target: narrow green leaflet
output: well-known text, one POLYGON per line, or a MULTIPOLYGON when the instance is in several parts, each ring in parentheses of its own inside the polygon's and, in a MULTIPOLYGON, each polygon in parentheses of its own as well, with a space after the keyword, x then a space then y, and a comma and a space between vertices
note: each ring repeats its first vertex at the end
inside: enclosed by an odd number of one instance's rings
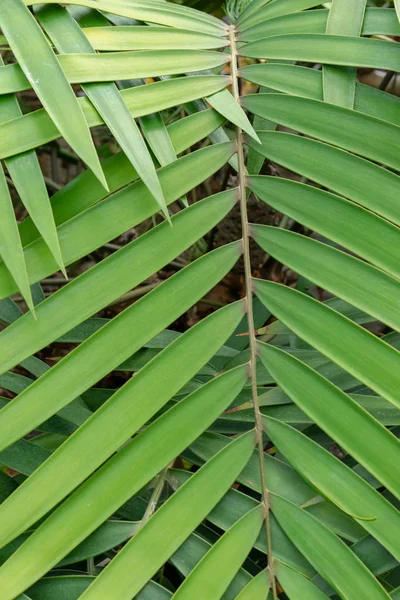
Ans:
MULTIPOLYGON (((270 585, 268 572, 265 570, 263 570, 250 581, 237 597, 237 600, 265 600, 266 596, 266 592, 269 588, 269 584, 270 585)), ((266 600, 271 600, 271 596, 269 594, 266 600)))
MULTIPOLYGON (((46 6, 36 13, 39 20, 43 25, 48 33, 52 33, 51 37, 57 49, 66 48, 75 48, 76 53, 62 54, 57 58, 69 82, 82 84, 86 83, 110 82, 116 80, 126 80, 186 73, 206 70, 222 66, 230 60, 230 56, 220 52, 201 50, 172 50, 156 51, 152 50, 115 52, 97 54, 84 35, 82 31, 76 23, 72 23, 73 39, 64 42, 65 27, 58 33, 53 26, 53 15, 45 14, 51 11, 59 9, 64 11, 61 7, 46 6), (83 44, 75 34, 77 27, 79 37, 84 36, 83 44)), ((0 82, 2 94, 27 90, 31 87, 30 83, 19 66, 15 64, 0 68, 0 82)), ((73 19, 65 10, 68 19, 73 19)), ((93 90, 95 86, 90 86, 88 90, 93 90)))
MULTIPOLYGON (((138 491, 183 450, 194 439, 215 420, 216 416, 231 402, 247 380, 247 366, 242 366, 218 377, 165 413, 115 455, 48 517, 0 569, 1 590, 5 600, 10 600, 37 580, 93 531, 119 507, 138 491), (43 548, 44 544, 47 552, 36 552, 35 548, 43 548), (31 556, 28 569, 26 561, 27 556, 31 556), (14 568, 19 574, 18 579, 14 575, 14 568)), ((167 503, 163 505, 163 513, 157 512, 118 556, 118 560, 96 580, 96 587, 104 581, 107 588, 117 568, 118 596, 122 600, 133 585, 137 587, 128 598, 137 593, 149 579, 145 570, 153 569, 154 562, 172 554, 222 497, 246 463, 254 447, 254 432, 250 432, 237 440, 213 459, 173 496, 172 512, 177 514, 177 526, 184 524, 178 535, 165 537, 169 544, 155 546, 151 541, 151 558, 147 562, 144 552, 134 553, 139 559, 136 572, 130 556, 132 545, 134 550, 139 539, 148 539, 148 531, 152 529, 155 517, 166 513, 168 524, 171 517, 167 503), (130 565, 129 576, 120 577, 118 563, 123 565, 126 555, 130 565), (179 499, 184 499, 184 505, 190 513, 182 520, 183 508, 179 499), (174 507, 178 497, 178 509, 174 507)), ((156 536, 160 530, 156 521, 156 536)), ((108 591, 103 597, 110 598, 108 591)), ((96 588, 91 586, 89 594, 96 588)), ((101 593, 95 598, 102 598, 101 593)))
POLYGON ((206 98, 211 106, 232 123, 239 127, 257 142, 259 141, 258 137, 244 111, 234 98, 231 93, 226 90, 223 90, 206 98))
POLYGON ((207 463, 172 496, 125 547, 96 580, 82 597, 86 599, 94 598, 98 600, 110 598, 110 594, 117 593, 121 600, 132 598, 150 577, 171 555, 225 494, 246 463, 254 447, 254 432, 251 431, 230 444, 207 463), (161 529, 169 534, 165 536, 165 543, 161 545, 155 543, 161 529))
POLYGON ((318 62, 330 65, 353 66, 393 70, 398 64, 397 45, 389 41, 341 35, 313 34, 288 34, 279 36, 274 36, 250 43, 241 47, 239 51, 241 56, 279 60, 293 60, 307 62, 318 62))
MULTIPOLYGON (((275 161, 289 169, 337 193, 346 197, 393 222, 400 226, 400 209, 398 199, 400 192, 400 178, 390 171, 361 158, 327 144, 296 135, 279 132, 258 132, 261 141, 261 145, 248 138, 246 143, 270 160, 275 161), (357 172, 357 179, 352 175, 357 172), (383 188, 386 194, 381 194, 383 188), (329 163, 329 169, 325 168, 329 163)), ((252 185, 256 185, 256 180, 252 178, 252 185)))
POLYGON ((400 143, 400 127, 361 113, 319 101, 286 95, 278 94, 253 94, 241 98, 242 105, 255 114, 324 141, 399 170, 400 164, 397 149, 400 143), (368 137, 362 134, 368 128, 368 137), (339 120, 341 124, 340 129, 336 125, 339 120))
POLYGON ((87 123, 73 91, 65 76, 58 60, 42 31, 32 15, 22 0, 2 0, 0 7, 0 26, 7 39, 18 62, 48 114, 65 139, 76 152, 81 159, 91 168, 107 190, 107 185, 92 141, 87 123), (29 38, 29 46, 25 43, 29 38))
MULTIPOLYGON (((384 425, 393 426, 400 425, 400 410, 390 403, 382 398, 376 396, 357 394, 349 394, 349 396, 376 419, 384 425)), ((287 423, 294 424, 304 423, 309 424, 313 423, 312 419, 293 403, 274 405, 276 406, 263 406, 263 401, 260 397, 260 402, 263 414, 287 423)), ((245 414, 242 419, 247 421, 248 417, 251 423, 255 418, 245 414)), ((240 412, 235 413, 240 420, 240 412)))
POLYGON ((400 21, 400 1, 398 0, 394 0, 395 7, 396 11, 399 21, 400 21))
POLYGON ((252 14, 260 9, 271 1, 272 0, 253 0, 253 1, 241 6, 241 12, 239 16, 238 21, 239 23, 252 14))
POLYGON ((281 585, 290 600, 329 600, 328 596, 318 588, 308 579, 302 575, 302 574, 279 561, 276 561, 274 565, 274 570, 281 585))
MULTIPOLYGON (((269 36, 275 36, 285 34, 312 34, 316 33, 321 34, 325 33, 329 14, 329 10, 323 9, 317 9, 315 10, 295 13, 260 22, 249 28, 244 31, 239 32, 238 37, 239 41, 245 41, 249 42, 265 38, 269 36)), ((394 9, 384 8, 367 7, 364 20, 362 26, 362 35, 390 35, 397 36, 400 32, 400 26, 394 9)), ((348 9, 351 10, 351 5, 347 5, 348 9)))
POLYGON ((4 424, 7 435, 1 439, 5 447, 31 430, 34 423, 39 424, 73 399, 97 381, 99 376, 105 375, 118 366, 127 358, 168 325, 173 317, 177 318, 192 305, 196 302, 226 274, 237 260, 240 250, 237 243, 203 257, 167 281, 124 312, 71 353, 0 411, 0 430, 4 424), (145 317, 151 310, 160 317, 156 320, 153 316, 153 326, 149 327, 145 317), (109 353, 104 354, 103 348, 106 343, 115 350, 112 358, 109 353), (14 419, 13 414, 15 410, 21 416, 22 405, 27 419, 14 419), (198 277, 196 285, 192 285, 189 293, 187 286, 194 274, 198 277), (185 294, 181 297, 170 295, 176 288, 185 294), (115 349, 117 341, 126 338, 126 344, 120 344, 119 352, 115 349), (80 368, 83 360, 88 360, 85 375, 80 368), (7 429, 9 416, 13 422, 13 428, 7 429), (132 339, 126 337, 131 330, 132 339), (137 318, 142 323, 140 329, 137 318), (71 385, 65 386, 66 380, 71 385), (49 390, 50 397, 45 390, 49 390))
MULTIPOLYGON (((316 495, 314 490, 308 485, 302 479, 289 465, 265 453, 264 455, 265 469, 268 474, 268 486, 271 491, 276 493, 280 492, 285 497, 299 505, 308 504, 316 495)), ((190 450, 204 461, 208 460, 229 443, 230 438, 225 436, 209 432, 205 433, 192 444, 190 450)), ((255 452, 238 479, 239 482, 256 491, 261 492, 261 487, 258 454, 259 453, 255 452)))
MULTIPOLYGON (((83 89, 100 114, 143 181, 159 205, 168 220, 169 215, 159 180, 152 159, 138 127, 131 115, 115 83, 99 83, 97 78, 100 71, 94 64, 86 66, 96 78, 94 83, 83 85, 83 89)), ((58 51, 68 60, 70 53, 85 52, 90 62, 91 52, 96 59, 98 57, 79 26, 66 10, 59 6, 45 6, 35 13, 39 21, 55 45, 58 51)), ((60 64, 67 74, 66 65, 60 64)), ((113 78, 118 79, 118 73, 115 73, 113 78)), ((104 60, 103 55, 99 55, 100 60, 104 60)))
POLYGON ((328 245, 299 234, 270 226, 254 225, 251 228, 253 239, 268 253, 281 262, 321 287, 346 300, 381 321, 400 331, 400 316, 397 312, 398 300, 400 293, 400 281, 363 261, 353 257, 328 245), (371 285, 375 291, 371 295, 371 285))
POLYGON ((279 496, 271 496, 271 502, 272 510, 282 527, 290 538, 314 566, 326 581, 346 600, 388 600, 389 595, 355 554, 349 549, 347 545, 328 529, 305 511, 279 496))
MULTIPOLYGON (((140 119, 140 124, 144 135, 147 142, 161 166, 165 166, 172 163, 177 160, 177 155, 176 155, 172 140, 169 135, 168 130, 164 123, 161 113, 154 113, 151 115, 146 115, 140 119)), ((181 199, 185 207, 190 206, 185 195, 181 199)))
MULTIPOLYGON (((397 456, 399 452, 399 443, 396 437, 358 405, 348 396, 315 371, 297 359, 282 351, 270 345, 259 343, 259 350, 261 359, 271 372, 278 383, 294 402, 310 415, 317 424, 340 445, 344 448, 398 497, 400 496, 398 468, 396 464, 389 464, 386 457, 389 448, 392 456, 397 456), (286 378, 290 372, 291 379, 286 378), (323 404, 320 398, 324 398, 323 404)), ((363 518, 376 517, 374 514, 358 515, 363 518)))
MULTIPOLYGON (((20 487, 7 504, 3 503, 0 509, 0 521, 4 526, 1 540, 5 543, 23 531, 45 514, 94 471, 121 446, 132 435, 162 408, 197 372, 213 355, 230 333, 235 329, 243 314, 243 306, 239 303, 225 308, 200 323, 174 342, 115 393, 78 431, 65 442, 39 470, 20 487), (191 355, 191 367, 184 370, 180 367, 186 355, 191 355), (219 328, 219 332, 210 343, 211 334, 219 328), (17 506, 25 506, 24 510, 17 515, 17 506), (14 521, 8 525, 10 510, 14 521), (152 401, 147 400, 151 395, 152 401), (131 398, 135 398, 134 405, 131 398)), ((94 375, 98 377, 100 372, 95 371, 94 375)), ((107 344, 107 348, 113 347, 107 344)))
MULTIPOLYGON (((165 80, 124 90, 120 93, 133 117, 138 117, 176 106, 217 92, 225 88, 231 81, 230 77, 214 75, 199 75, 165 80)), ((15 146, 19 146, 17 151, 22 152, 60 137, 60 131, 45 110, 41 109, 0 125, 0 158, 6 158, 16 153, 15 146)), ((88 98, 77 99, 91 128, 92 127, 102 124, 103 120, 88 98)))
MULTIPOLYGON (((352 251, 355 254, 369 261, 395 277, 400 278, 400 230, 390 223, 355 204, 340 197, 310 186, 282 178, 261 176, 255 177, 249 176, 247 180, 250 188, 260 199, 304 225, 352 251), (354 240, 354 225, 357 221, 358 234, 354 240)), ((253 231, 260 233, 260 239, 268 243, 270 229, 255 225, 253 231)))
POLYGON ((35 314, 35 310, 33 302, 29 283, 27 270, 22 245, 14 212, 14 208, 2 166, 0 164, 0 210, 1 214, 0 225, 0 255, 4 262, 8 275, 15 283, 17 289, 19 289, 32 313, 35 314))
MULTIPOLYGON (((160 209, 143 182, 139 181, 124 188, 104 201, 79 214, 75 219, 67 221, 58 230, 60 242, 66 264, 72 263, 115 238, 157 212, 160 209), (132 202, 133 193, 136 201, 132 202)), ((167 204, 169 205, 224 166, 234 151, 233 142, 216 145, 189 154, 159 170, 159 177, 167 204)), ((39 239, 24 249, 30 282, 34 283, 55 272, 57 267, 45 244, 39 239)), ((8 272, 4 269, 4 265, 0 264, 0 296, 5 297, 13 293, 16 287, 8 272)))
MULTIPOLYGON (((65 275, 65 271, 52 210, 48 194, 36 153, 32 151, 20 155, 9 157, 5 162, 11 178, 25 207, 53 255, 56 262, 65 275)), ((16 96, 6 95, 0 97, 0 121, 6 121, 23 115, 16 96)), ((4 64, 0 56, 0 65, 4 64)))
POLYGON ((166 75, 181 74, 188 72, 202 71, 222 66, 230 61, 230 56, 224 53, 204 50, 165 50, 159 51, 150 50, 146 51, 125 51, 121 53, 115 52, 96 54, 87 54, 65 55, 60 62, 67 76, 71 82, 90 82, 95 81, 136 79, 166 75))
POLYGON ((275 0, 258 10, 254 10, 250 16, 243 15, 244 19, 239 19, 239 24, 241 31, 261 21, 274 18, 288 14, 305 10, 320 5, 320 2, 313 0, 281 0, 275 1, 275 0))
MULTIPOLYGON (((348 0, 332 0, 327 21, 326 33, 334 35, 360 36, 361 32, 366 8, 367 0, 354 0, 349 4, 348 0)), ((324 65, 323 70, 324 101, 328 102, 352 109, 354 105, 356 78, 356 68, 341 67, 328 65, 324 65)))
MULTIPOLYGON (((162 2, 123 2, 108 0, 69 0, 66 4, 82 6, 112 13, 118 15, 128 17, 140 21, 147 22, 176 27, 186 30, 210 34, 224 37, 227 33, 227 25, 222 21, 212 16, 188 7, 162 2)), ((55 4, 58 0, 44 0, 41 4, 55 4)), ((36 0, 25 0, 25 4, 28 6, 36 4, 36 0)))
MULTIPOLYGON (((211 531, 206 524, 207 531, 204 538, 196 533, 192 533, 189 537, 171 557, 170 562, 185 578, 189 576, 192 570, 196 568, 200 562, 211 548, 214 541, 212 535, 207 536, 207 533, 211 531)), ((242 567, 236 572, 224 595, 225 600, 233 600, 239 592, 251 579, 251 575, 242 567)))
POLYGON ((400 378, 399 370, 400 352, 394 348, 340 314, 314 299, 288 287, 270 282, 258 280, 255 283, 258 297, 270 308, 274 315, 283 321, 289 328, 356 378, 361 381, 398 407, 400 403, 398 378, 400 378))
POLYGON ((2 355, 0 347, 0 372, 6 371, 62 335, 141 282, 177 256, 219 222, 229 211, 237 200, 237 190, 228 190, 196 204, 174 216, 175 232, 163 228, 162 224, 132 242, 71 282, 56 294, 47 299, 36 308, 38 314, 43 316, 39 325, 34 320, 27 314, 0 333, 0 339, 4 342, 2 355), (131 270, 132 260, 138 265, 135 270, 131 270), (84 293, 87 301, 83 306, 81 299, 84 293))
MULTIPOLYGON (((226 531, 240 518, 259 504, 258 501, 248 495, 231 488, 220 502, 207 517, 207 520, 223 530, 226 531)), ((274 557, 290 565, 304 574, 305 576, 312 577, 315 573, 311 566, 288 539, 272 515, 271 516, 271 530, 274 552, 274 557)), ((173 469, 168 472, 167 478, 172 488, 176 489, 194 475, 186 471, 173 469)), ((253 546, 264 554, 268 553, 266 541, 265 530, 263 527, 258 538, 253 546)), ((265 591, 264 582, 262 586, 265 591)))
MULTIPOLYGON (((263 521, 262 509, 258 506, 236 522, 218 541, 207 553, 186 578, 172 598, 179 600, 191 600, 195 598, 199 600, 219 600, 225 591, 246 558, 259 534, 263 521)), ((264 580, 264 590, 266 594, 269 586, 268 580, 264 580)))
POLYGON ((322 494, 340 508, 351 515, 367 531, 377 539, 390 552, 398 559, 400 558, 400 543, 397 533, 400 522, 400 514, 397 509, 352 470, 330 453, 312 440, 288 425, 274 419, 263 417, 266 433, 294 468, 322 494))
POLYGON ((189 50, 200 49, 216 49, 229 45, 229 40, 213 35, 193 32, 175 28, 171 28, 151 26, 116 26, 112 27, 91 27, 83 28, 83 32, 91 44, 96 50, 105 51, 150 50, 166 50, 177 49, 181 50, 185 49, 189 50))
MULTIPOLYGON (((268 62, 248 65, 239 68, 239 72, 243 78, 260 85, 282 92, 317 100, 323 100, 323 79, 321 71, 314 69, 296 65, 268 62)), ((355 96, 355 106, 356 110, 395 124, 400 125, 400 117, 399 113, 400 101, 398 97, 356 81, 355 96)))
MULTIPOLYGON (((55 221, 58 226, 77 215, 96 202, 104 199, 107 194, 101 185, 90 170, 86 170, 53 195, 51 200, 55 221)), ((208 109, 174 122, 166 127, 168 136, 171 140, 174 152, 178 154, 200 141, 225 121, 214 109, 208 109)), ((124 153, 120 152, 104 160, 102 164, 111 192, 115 192, 120 188, 134 181, 138 176, 124 153)), ((38 232, 29 216, 18 225, 23 246, 27 245, 39 237, 38 232)))
MULTIPOLYGON (((247 159, 247 167, 248 173, 256 175, 260 172, 265 160, 261 153, 260 153, 251 146, 250 146, 247 159)), ((276 128, 276 124, 270 121, 265 120, 258 116, 255 116, 253 122, 254 129, 257 130, 261 129, 274 131, 276 128)), ((266 90, 261 85, 259 91, 261 93, 266 90)), ((247 192, 249 195, 249 188, 247 192)), ((259 145, 258 141, 256 145, 259 145)))

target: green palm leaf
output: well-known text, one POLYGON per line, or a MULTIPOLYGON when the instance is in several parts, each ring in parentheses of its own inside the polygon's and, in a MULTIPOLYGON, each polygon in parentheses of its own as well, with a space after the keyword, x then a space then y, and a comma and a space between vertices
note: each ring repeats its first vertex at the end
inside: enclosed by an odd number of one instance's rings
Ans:
POLYGON ((202 598, 208 600, 220 598, 251 549, 261 529, 263 518, 260 508, 256 508, 249 512, 232 526, 207 553, 185 580, 185 581, 174 595, 176 599, 202 598))
POLYGON ((71 146, 93 171, 106 189, 107 186, 84 116, 71 87, 67 81, 58 61, 37 23, 22 0, 3 0, 0 9, 0 26, 8 41, 13 52, 31 85, 54 123, 71 146), (22 33, 30 43, 29 51, 22 38, 22 33), (16 23, 20 33, 17 32, 16 23))
MULTIPOLYGON (((310 410, 313 420, 336 439, 362 462, 367 469, 372 473, 379 476, 395 495, 399 496, 398 477, 393 471, 392 466, 387 464, 383 447, 388 450, 390 446, 395 455, 398 450, 398 441, 394 436, 340 390, 327 380, 297 359, 279 349, 263 344, 258 347, 263 361, 274 374, 275 378, 292 399, 306 412, 310 410), (371 451, 370 440, 379 440, 379 453, 371 451), (283 382, 282 372, 290 373, 298 379, 283 382), (327 402, 323 405, 318 401, 322 393, 327 402), (368 429, 371 436, 366 440, 365 433, 368 429), (358 430, 359 434, 355 436, 354 432, 358 430)), ((372 515, 360 515, 367 518, 376 516, 372 515)))
POLYGON ((323 576, 343 598, 350 600, 360 598, 375 600, 389 598, 387 593, 361 561, 354 555, 344 543, 315 519, 300 508, 278 496, 272 496, 272 510, 288 535, 323 576), (348 578, 348 568, 352 571, 353 578, 348 578))
POLYGON ((264 417, 265 430, 283 454, 298 471, 315 487, 325 496, 359 521, 360 525, 373 535, 393 554, 398 557, 400 553, 400 547, 395 534, 397 528, 393 525, 399 520, 400 516, 397 510, 361 478, 328 452, 296 430, 274 419, 264 417))
MULTIPOLYGON (((168 502, 164 505, 132 540, 111 564, 88 590, 85 594, 88 597, 107 598, 117 584, 120 598, 128 598, 139 591, 149 574, 155 572, 160 564, 177 548, 201 519, 205 516, 224 494, 229 486, 245 464, 254 447, 254 434, 251 432, 234 441, 212 459, 192 478, 176 492, 168 502), (157 535, 159 529, 165 522, 165 527, 176 530, 176 535, 171 535, 169 544, 159 548, 159 552, 154 552, 154 545, 147 546, 148 540, 157 535), (130 574, 121 581, 120 572, 126 572, 125 564, 130 564, 130 574), (185 517, 183 528, 181 524, 182 513, 185 517), (136 556, 137 560, 132 565, 132 556, 136 556), (187 502, 189 498, 195 498, 196 502, 187 502), (218 478, 218 486, 214 483, 218 478)), ((257 520, 259 524, 259 515, 257 520)))
MULTIPOLYGON (((11 529, 3 531, 3 542, 9 537, 17 535, 32 524, 54 506, 99 466, 115 451, 139 428, 158 412, 167 401, 176 394, 207 361, 221 344, 221 338, 215 338, 215 347, 208 344, 204 349, 199 342, 208 323, 210 331, 217 326, 220 317, 223 322, 222 332, 234 330, 242 315, 242 306, 232 305, 216 315, 216 323, 212 317, 188 333, 185 338, 179 339, 147 365, 138 376, 132 379, 115 395, 72 437, 36 472, 35 477, 28 480, 26 486, 18 489, 19 500, 14 496, 0 508, 0 518, 4 517, 4 525, 8 520, 6 511, 11 510, 15 516, 15 507, 19 501, 25 506, 27 496, 31 498, 29 511, 20 512, 22 519, 19 523, 15 518, 11 529), (171 370, 171 365, 177 368, 184 353, 194 351, 193 356, 192 372, 182 372, 180 378, 177 370, 171 370), (153 392, 155 400, 152 404, 146 404, 146 398, 150 391, 149 380, 155 385, 153 392), (137 411, 130 409, 132 393, 137 401, 137 411), (91 456, 81 453, 88 443, 91 448, 91 456), (44 485, 48 485, 48 497, 44 498, 44 485), (84 459, 80 468, 76 468, 80 461, 80 457, 84 459), (115 427, 118 422, 119 433, 115 435, 115 427), (65 479, 67 470, 69 477, 65 479)), ((106 343, 103 337, 102 346, 106 343)))
POLYGON ((314 0, 230 0, 223 20, 192 6, 160 0, 3 1, 0 8, 0 43, 6 64, 0 64, 0 154, 11 180, 3 178, 3 217, 0 221, 0 596, 5 599, 49 600, 87 598, 166 600, 173 597, 276 600, 396 598, 399 580, 398 501, 400 497, 398 459, 400 322, 398 314, 399 278, 399 100, 395 92, 400 27, 395 10, 363 1, 321 3, 314 0), (47 153, 62 166, 62 185, 42 176, 36 156, 47 175, 47 153), (19 291, 36 310, 37 321, 23 306, 19 291), (71 282, 56 273, 67 264, 71 282), (171 215, 172 226, 162 221, 160 210, 171 215), (49 144, 57 139, 58 158, 49 144))

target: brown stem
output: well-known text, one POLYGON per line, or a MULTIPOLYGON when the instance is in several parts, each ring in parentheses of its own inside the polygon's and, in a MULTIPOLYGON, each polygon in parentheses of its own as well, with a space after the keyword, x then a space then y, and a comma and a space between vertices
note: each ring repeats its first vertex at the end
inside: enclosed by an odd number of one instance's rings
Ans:
MULTIPOLYGON (((262 504, 265 522, 268 560, 268 569, 274 600, 278 598, 274 573, 274 562, 272 552, 272 545, 270 519, 270 511, 269 492, 267 486, 264 457, 263 428, 262 416, 260 411, 257 387, 256 368, 257 353, 252 300, 252 280, 250 246, 250 237, 247 206, 245 161, 244 157, 242 130, 236 126, 236 137, 237 145, 240 207, 243 242, 243 253, 247 310, 250 353, 250 372, 252 392, 252 402, 255 418, 255 427, 257 438, 257 446, 259 457, 260 476, 262 495, 262 504)), ((232 90, 234 98, 239 102, 240 97, 238 81, 238 59, 234 27, 230 27, 231 62, 232 90)))

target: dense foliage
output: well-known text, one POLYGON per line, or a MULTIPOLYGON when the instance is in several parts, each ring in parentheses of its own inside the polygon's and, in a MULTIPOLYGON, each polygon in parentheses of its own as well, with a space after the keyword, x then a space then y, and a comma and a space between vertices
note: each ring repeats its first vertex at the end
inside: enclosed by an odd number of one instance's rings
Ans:
POLYGON ((400 99, 390 92, 400 65, 398 7, 374 6, 365 0, 257 0, 227 3, 228 17, 219 18, 191 7, 155 0, 41 0, 0 0, 0 136, 0 320, 0 385, 5 395, 0 400, 0 600, 111 600, 217 599, 370 600, 400 599, 400 468, 398 435, 400 422, 400 193, 400 99), (175 322, 240 264, 244 296, 212 312, 183 332, 174 329, 175 322), (41 148, 63 138, 65 152, 88 167, 54 193, 39 161, 41 148), (40 283, 62 270, 65 276, 81 260, 151 218, 155 224, 44 298, 40 283), (298 275, 289 285, 256 277, 252 255, 253 245, 298 275), (242 238, 205 251, 201 242, 234 209, 240 214, 242 238), (280 214, 280 227, 250 220, 247 200, 254 197, 280 214), (100 159, 91 134, 100 129, 112 137, 115 151, 100 159), (50 368, 40 352, 52 344, 71 349, 50 368), (159 285, 136 288, 173 262, 179 267, 159 285), (109 319, 101 311, 126 295, 139 298, 109 319), (222 191, 215 191, 208 181, 229 164, 222 191), (115 370, 125 375, 112 390, 98 383, 115 370), (381 90, 357 76, 374 71, 382 74, 381 90), (14 210, 16 193, 29 215, 18 223, 14 210), (196 201, 190 191, 203 184, 209 196, 196 201), (23 100, 29 91, 40 104, 32 107, 23 100), (195 247, 183 269, 178 257, 195 247), (19 293, 27 305, 23 314, 16 301, 19 293))

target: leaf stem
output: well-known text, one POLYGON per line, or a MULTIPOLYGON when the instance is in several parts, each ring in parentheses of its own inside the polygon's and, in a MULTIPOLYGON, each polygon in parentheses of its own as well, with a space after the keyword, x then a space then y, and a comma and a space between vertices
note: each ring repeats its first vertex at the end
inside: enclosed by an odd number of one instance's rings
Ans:
POLYGON ((147 506, 144 514, 136 529, 135 534, 146 524, 149 519, 154 513, 156 509, 164 487, 168 470, 173 466, 173 462, 167 465, 156 477, 154 486, 152 494, 147 506))
MULTIPOLYGON (((277 593, 272 551, 272 544, 270 520, 270 511, 269 492, 267 486, 264 456, 263 431, 262 415, 260 411, 257 387, 256 368, 257 351, 252 300, 252 280, 250 246, 250 235, 247 208, 246 177, 242 129, 236 127, 240 208, 243 243, 243 252, 246 298, 250 353, 250 373, 252 393, 252 402, 255 418, 255 426, 257 438, 257 446, 259 457, 260 477, 262 492, 262 503, 264 514, 266 533, 269 577, 274 600, 277 600, 277 593)), ((239 103, 240 97, 238 79, 238 58, 234 28, 231 24, 229 32, 231 51, 231 58, 232 92, 235 99, 239 103)))

